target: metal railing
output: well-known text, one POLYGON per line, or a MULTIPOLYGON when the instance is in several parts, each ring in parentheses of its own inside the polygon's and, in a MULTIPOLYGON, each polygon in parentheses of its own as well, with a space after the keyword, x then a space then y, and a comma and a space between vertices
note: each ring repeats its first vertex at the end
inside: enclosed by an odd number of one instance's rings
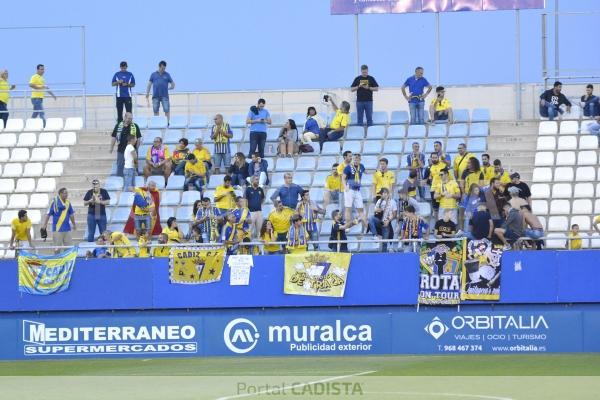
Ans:
MULTIPOLYGON (((41 92, 46 92, 44 99, 43 105, 46 118, 58 116, 81 117, 85 119, 86 110, 85 89, 78 84, 64 84, 48 90, 35 90, 41 92), (47 92, 52 92, 56 97, 56 99, 52 98, 47 92), (76 87, 62 87, 65 85, 78 86, 76 87)), ((28 84, 19 84, 16 89, 9 91, 10 95, 8 111, 10 118, 18 118, 25 119, 30 118, 34 111, 31 101, 31 95, 32 89, 18 89, 22 86, 28 87, 28 84)))

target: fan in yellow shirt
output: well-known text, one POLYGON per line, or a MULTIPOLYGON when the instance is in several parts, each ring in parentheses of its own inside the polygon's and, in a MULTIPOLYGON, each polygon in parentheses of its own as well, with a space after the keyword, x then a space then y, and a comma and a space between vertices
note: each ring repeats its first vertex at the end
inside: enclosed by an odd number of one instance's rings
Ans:
POLYGON ((13 219, 11 223, 11 230, 12 230, 9 248, 14 249, 15 245, 19 247, 33 247, 32 243, 31 234, 31 230, 32 224, 30 219, 28 218, 26 210, 20 210, 17 215, 17 218, 13 219))
POLYGON ((326 177, 325 182, 323 194, 323 208, 326 209, 328 204, 333 201, 338 203, 340 194, 342 190, 342 185, 341 176, 338 172, 339 163, 333 163, 331 174, 326 177))
MULTIPOLYGON (((568 237, 571 239, 567 243, 567 249, 574 250, 580 250, 582 247, 582 241, 581 237, 579 233, 579 224, 572 224, 570 232, 569 230, 568 237)), ((597 216, 594 220, 594 227, 598 230, 596 226, 598 218, 597 216)))
POLYGON ((260 232, 260 238, 263 243, 264 241, 263 249, 266 254, 281 254, 281 249, 280 245, 272 243, 277 241, 277 237, 275 232, 271 221, 267 219, 263 221, 260 232))
POLYGON ((231 184, 232 180, 230 176, 226 175, 224 179, 223 185, 217 186, 214 196, 215 206, 219 211, 220 217, 224 217, 226 212, 235 208, 235 192, 231 184))
POLYGON ((490 184, 491 179, 495 176, 494 168, 490 163, 490 158, 489 154, 484 154, 480 157, 482 158, 482 163, 481 168, 484 175, 485 186, 489 186, 490 184))
POLYGON ((153 249, 152 253, 153 257, 169 257, 171 248, 170 246, 164 246, 167 244, 168 238, 166 234, 162 233, 161 233, 158 238, 158 243, 162 246, 155 246, 153 249))
POLYGON ((460 197, 461 193, 458 183, 456 181, 447 179, 449 174, 447 170, 441 170, 440 175, 441 181, 439 181, 438 185, 431 188, 435 193, 434 198, 439 201, 439 205, 440 209, 457 209, 457 201, 460 197))
POLYGON ((167 227, 162 230, 162 234, 167 235, 167 244, 177 243, 181 243, 183 236, 179 230, 177 222, 175 217, 171 217, 167 219, 167 227))
POLYGON ((124 233, 120 232, 112 232, 107 230, 104 234, 105 238, 110 245, 121 246, 121 247, 112 248, 111 251, 113 258, 127 258, 136 256, 136 250, 131 244, 130 240, 124 233))
POLYGON ((455 179, 460 180, 464 172, 468 165, 468 159, 476 157, 471 153, 467 152, 465 143, 458 144, 458 155, 455 157, 453 165, 455 179))
POLYGON ((275 208, 269 215, 268 219, 272 224, 275 232, 277 236, 277 241, 287 241, 287 234, 291 224, 291 218, 294 213, 292 209, 284 206, 280 201, 276 201, 275 208))
POLYGON ((148 240, 146 236, 146 230, 141 228, 140 232, 140 236, 138 239, 138 257, 142 258, 146 258, 149 257, 149 253, 148 240))
MULTIPOLYGON (((13 85, 9 84, 8 79, 8 74, 9 76, 8 70, 4 69, 5 70, 0 70, 0 102, 4 103, 4 109, 5 111, 9 100, 10 96, 10 90, 14 90, 16 87, 13 83, 13 85)), ((1 115, 0 114, 0 119, 4 119, 5 125, 8 118, 8 114, 6 111, 1 115)))
POLYGON ((382 188, 386 188, 391 193, 393 193, 393 186, 395 183, 395 174, 391 171, 388 170, 388 158, 381 158, 379 161, 379 169, 374 173, 373 178, 373 197, 377 197, 379 192, 382 188))

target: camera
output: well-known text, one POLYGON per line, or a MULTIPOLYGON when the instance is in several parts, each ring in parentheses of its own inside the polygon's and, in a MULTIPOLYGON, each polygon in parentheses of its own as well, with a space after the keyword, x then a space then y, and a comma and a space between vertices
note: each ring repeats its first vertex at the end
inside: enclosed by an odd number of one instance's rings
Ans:
POLYGON ((323 98, 324 101, 327 102, 329 101, 330 97, 329 95, 324 95, 323 98))

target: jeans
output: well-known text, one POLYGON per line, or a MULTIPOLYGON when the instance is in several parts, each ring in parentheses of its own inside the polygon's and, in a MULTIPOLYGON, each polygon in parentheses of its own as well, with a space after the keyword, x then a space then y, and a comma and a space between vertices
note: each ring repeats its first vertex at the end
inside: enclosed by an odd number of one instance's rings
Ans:
POLYGON ((266 132, 262 132, 250 131, 250 145, 248 158, 251 158, 253 153, 257 151, 259 152, 261 158, 264 158, 264 152, 266 141, 267 136, 266 132))
MULTIPOLYGON (((316 230, 312 230, 314 231, 308 231, 309 239, 311 241, 318 241, 319 239, 318 231, 316 230)), ((314 243, 313 246, 314 251, 318 251, 320 250, 319 245, 318 243, 314 243)))
POLYGON ((532 239, 537 240, 544 236, 544 231, 541 229, 525 229, 524 232, 525 236, 526 236, 532 239))
POLYGON ((539 111, 541 116, 544 117, 549 118, 547 119, 552 120, 558 116, 558 115, 563 113, 563 111, 558 107, 552 104, 548 104, 544 106, 540 105, 539 111))
POLYGON ((125 108, 126 112, 132 113, 132 101, 131 97, 117 97, 116 99, 117 117, 118 115, 117 122, 119 123, 124 120, 123 119, 123 107, 125 108))
POLYGON ((117 176, 124 177, 124 153, 120 152, 117 151, 117 158, 116 163, 117 163, 116 167, 116 172, 117 176))
POLYGON ((591 134, 597 135, 600 141, 600 123, 594 121, 588 128, 591 134))
POLYGON ((363 113, 366 114, 367 126, 373 125, 372 117, 373 109, 373 101, 356 101, 357 115, 357 123, 359 126, 363 126, 363 113))
POLYGON ((243 175, 241 174, 232 174, 231 179, 232 177, 232 186, 242 186, 246 184, 246 181, 243 175))
POLYGON ((87 217, 87 223, 88 227, 87 236, 87 242, 94 242, 94 238, 96 227, 97 226, 101 235, 106 229, 107 221, 106 214, 102 215, 88 214, 87 217))
POLYGON ((440 207, 439 210, 438 215, 440 219, 443 218, 444 215, 446 210, 450 210, 451 212, 451 217, 450 219, 456 224, 458 224, 458 209, 456 208, 452 209, 448 209, 440 207))
MULTIPOLYGON (((320 130, 319 138, 320 150, 321 152, 323 147, 324 142, 331 141, 337 141, 344 136, 344 131, 338 132, 330 132, 333 130, 330 128, 324 128, 320 130)), ((341 149, 340 147, 340 151, 341 153, 341 149)))
POLYGON ((43 105, 43 98, 31 98, 31 100, 33 107, 34 112, 32 114, 31 118, 39 118, 43 119, 44 123, 44 128, 45 126, 45 115, 43 105))
POLYGON ((600 111, 600 102, 599 104, 598 99, 595 95, 596 99, 595 101, 591 101, 584 105, 583 110, 583 115, 587 117, 594 117, 599 115, 600 111))
POLYGON ((415 102, 409 102, 410 118, 410 124, 421 124, 421 125, 425 123, 424 119, 424 103, 426 103, 422 100, 423 101, 415 102))
POLYGON ((222 164, 225 170, 226 169, 230 166, 231 162, 231 157, 230 153, 215 153, 213 154, 214 166, 216 168, 220 168, 222 164))
MULTIPOLYGON (((384 226, 382 220, 374 216, 371 216, 368 221, 371 233, 375 236, 380 228, 382 232, 382 239, 388 239, 389 237, 390 229, 391 225, 384 226)), ((382 251, 386 253, 388 243, 383 241, 382 246, 382 251)))
POLYGON ((124 168, 123 171, 123 191, 128 191, 130 187, 135 187, 135 177, 136 173, 135 168, 124 168))
POLYGON ((0 119, 4 121, 3 127, 5 127, 6 126, 9 115, 8 111, 7 110, 7 104, 1 101, 0 102, 0 119))
POLYGON ((200 192, 202 192, 202 190, 204 183, 203 178, 202 178, 198 176, 192 176, 188 178, 187 177, 184 183, 183 191, 187 191, 189 190, 189 186, 192 185, 200 192))
POLYGON ((180 163, 175 165, 174 172, 175 175, 179 175, 181 176, 185 175, 185 170, 186 160, 182 160, 179 162, 180 163))

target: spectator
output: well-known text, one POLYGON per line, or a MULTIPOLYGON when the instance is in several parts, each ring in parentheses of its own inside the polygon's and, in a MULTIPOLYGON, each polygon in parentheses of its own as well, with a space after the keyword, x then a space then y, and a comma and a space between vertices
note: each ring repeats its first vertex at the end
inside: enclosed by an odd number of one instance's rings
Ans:
POLYGON ((277 242, 287 242, 287 237, 288 232, 291 223, 290 219, 294 213, 292 209, 284 206, 281 201, 274 201, 275 209, 269 214, 268 218, 271 222, 275 231, 277 238, 277 242))
POLYGON ((468 160, 475 157, 473 154, 468 152, 465 143, 459 144, 457 149, 459 154, 455 157, 453 166, 454 172, 454 176, 457 181, 461 179, 463 172, 467 169, 468 165, 468 160))
POLYGON ((440 179, 442 170, 447 170, 448 166, 445 162, 441 161, 437 152, 433 152, 430 156, 430 160, 431 164, 429 168, 430 172, 431 181, 430 186, 431 199, 432 203, 433 215, 434 219, 437 220, 437 213, 439 209, 439 200, 435 196, 435 192, 436 188, 440 187, 441 177, 440 179))
POLYGON ((559 115, 563 113, 563 110, 559 107, 562 105, 566 105, 567 112, 570 112, 571 108, 571 104, 564 94, 561 93, 562 87, 562 82, 556 81, 552 89, 545 90, 540 97, 540 103, 539 112, 542 117, 546 117, 552 120, 559 115))
MULTIPOLYGON (((157 211, 157 206, 155 203, 154 198, 151 192, 156 188, 155 182, 149 180, 147 189, 143 188, 136 188, 133 203, 133 210, 134 232, 137 237, 141 236, 140 232, 141 228, 146 230, 147 239, 150 240, 153 230, 154 225, 153 221, 157 216, 156 209, 157 211)), ((126 228, 124 232, 128 232, 126 228)))
POLYGON ((105 231, 107 224, 106 207, 110 202, 110 195, 106 190, 100 187, 100 183, 98 179, 94 179, 92 182, 92 189, 88 190, 83 199, 84 205, 88 207, 87 222, 88 227, 87 234, 87 242, 94 242, 94 237, 97 226, 100 234, 105 231))
POLYGON ((265 194, 262 188, 259 184, 259 177, 255 175, 251 177, 251 184, 245 188, 245 196, 251 216, 251 223, 255 237, 259 237, 260 230, 263 223, 262 206, 265 199, 265 194))
POLYGON ((231 158, 230 141, 233 137, 233 133, 228 123, 224 122, 223 116, 220 114, 216 114, 214 118, 214 124, 211 130, 211 138, 214 142, 213 157, 215 170, 215 174, 219 174, 221 165, 225 171, 231 163, 231 158))
POLYGON ((506 188, 507 187, 505 186, 512 182, 509 173, 503 169, 501 161, 499 159, 495 159, 493 163, 494 169, 494 175, 500 182, 502 189, 506 188))
POLYGON ((479 203, 477 209, 473 214, 469 222, 469 231, 467 231, 465 236, 469 239, 474 240, 480 240, 486 238, 490 240, 492 239, 492 235, 494 231, 494 223, 490 214, 487 210, 485 204, 479 203))
POLYGON ((342 214, 340 210, 334 210, 331 215, 333 222, 329 241, 330 239, 329 247, 332 251, 337 252, 348 252, 348 248, 346 230, 357 224, 359 222, 356 220, 351 220, 347 222, 343 221, 342 214), (331 243, 334 241, 341 241, 341 243, 331 243))
POLYGON ((252 156, 252 161, 248 164, 246 180, 249 184, 255 175, 259 180, 259 186, 262 187, 269 184, 268 173, 268 162, 264 159, 261 158, 259 153, 255 152, 252 156))
POLYGON ((532 213, 531 205, 525 204, 520 207, 521 213, 525 223, 524 236, 528 237, 534 240, 537 246, 536 246, 538 250, 541 250, 541 246, 542 242, 538 240, 544 236, 544 230, 542 225, 540 221, 536 215, 532 213))
MULTIPOLYGON (((72 246, 72 234, 71 232, 76 230, 75 220, 73 207, 68 199, 68 192, 66 188, 60 188, 57 195, 52 201, 41 225, 43 232, 47 232, 47 227, 49 219, 52 215, 53 221, 52 223, 53 241, 54 246, 72 246)), ((64 249, 55 248, 55 254, 61 253, 64 249)))
POLYGON ((409 103, 409 105, 411 124, 425 124, 424 107, 425 99, 431 91, 432 87, 428 81, 423 76, 424 71, 422 67, 417 67, 415 70, 415 74, 407 79, 401 87, 402 93, 405 98, 409 103), (406 86, 409 90, 408 96, 406 93, 406 86), (423 93, 425 88, 427 88, 427 92, 423 93))
POLYGON ((600 215, 598 215, 594 218, 593 222, 593 226, 595 230, 599 233, 600 233, 600 227, 599 229, 600 221, 600 215))
POLYGON ((520 174, 516 172, 510 175, 511 182, 506 187, 507 190, 512 187, 516 187, 520 190, 518 196, 526 201, 531 206, 531 194, 529 186, 524 182, 520 181, 520 174))
POLYGON ((204 183, 205 185, 206 173, 206 169, 203 162, 200 162, 193 153, 187 155, 187 158, 185 166, 185 180, 183 189, 184 191, 193 190, 197 190, 202 194, 204 183))
POLYGON ((168 240, 167 235, 161 233, 158 237, 158 244, 162 245, 161 246, 157 246, 153 248, 152 254, 154 258, 167 257, 169 257, 171 248, 170 246, 166 246, 168 240))
POLYGON ((198 161, 201 161, 204 165, 206 172, 206 183, 210 182, 210 172, 212 168, 212 161, 211 163, 212 158, 210 153, 207 147, 203 146, 203 140, 199 138, 195 140, 195 147, 192 152, 198 161))
POLYGON ((600 116, 597 116, 593 122, 588 126, 590 133, 596 135, 600 145, 600 116))
POLYGON ((140 231, 140 235, 138 239, 138 257, 142 258, 146 258, 149 257, 149 249, 148 240, 146 236, 146 231, 147 230, 143 229, 140 231))
MULTIPOLYGON (((250 242, 251 235, 250 226, 250 222, 251 217, 250 212, 246 205, 246 201, 244 197, 239 196, 235 198, 236 208, 232 212, 235 217, 236 229, 241 242, 250 242)), ((239 254, 250 254, 250 247, 244 245, 240 250, 239 254)))
POLYGON ((218 208, 211 205, 210 198, 204 196, 201 200, 201 206, 197 211, 195 215, 194 228, 195 226, 200 234, 200 243, 217 243, 219 236, 218 230, 219 222, 219 215, 221 214, 218 208))
POLYGON ((224 217, 227 212, 231 210, 235 207, 235 194, 234 190, 232 186, 232 178, 226 175, 223 179, 223 185, 217 186, 216 190, 214 195, 215 205, 218 211, 218 217, 224 217))
POLYGON ((418 186, 417 179, 417 172, 414 170, 410 170, 408 178, 404 182, 400 191, 400 198, 405 201, 409 204, 413 206, 417 212, 419 207, 417 199, 417 190, 418 186))
POLYGON ((490 165, 490 158, 489 154, 485 153, 483 154, 482 155, 482 164, 481 168, 484 175, 484 185, 482 186, 487 186, 490 184, 490 180, 495 176, 494 166, 490 165))
POLYGON ((106 246, 106 240, 102 234, 97 238, 95 247, 92 252, 88 250, 86 253, 86 258, 108 258, 112 257, 106 246))
POLYGON ((44 97, 46 92, 51 95, 54 100, 56 100, 56 96, 49 89, 45 82, 43 76, 45 72, 45 66, 42 64, 37 64, 37 72, 31 78, 29 82, 30 88, 34 89, 31 93, 31 100, 33 107, 33 112, 31 118, 41 118, 43 121, 43 125, 45 128, 45 116, 43 104, 44 97))
POLYGON ((520 197, 519 198, 520 190, 520 189, 514 186, 510 186, 506 191, 508 193, 510 206, 518 210, 520 210, 523 205, 527 205, 528 204, 525 200, 520 197))
POLYGON ((175 83, 170 75, 166 70, 167 63, 164 61, 160 61, 158 65, 158 70, 152 73, 149 79, 146 90, 146 99, 149 107, 150 90, 152 87, 152 104, 154 115, 158 117, 160 106, 162 103, 163 111, 169 122, 170 119, 170 113, 169 90, 173 90, 175 87, 175 83))
MULTIPOLYGON (((202 243, 202 240, 199 228, 200 223, 197 219, 198 213, 202 207, 202 201, 203 197, 200 199, 194 201, 192 209, 191 219, 192 223, 191 224, 191 228, 188 235, 188 239, 198 243, 202 243)), ((210 199, 209 202, 210 205, 210 199)))
POLYGON ((228 173, 232 179, 232 184, 237 187, 241 187, 242 185, 246 186, 246 180, 248 176, 248 164, 244 154, 240 152, 235 154, 233 163, 229 166, 228 173))
POLYGON ((379 168, 375 172, 373 176, 373 196, 377 201, 379 198, 379 193, 381 189, 386 188, 390 194, 393 192, 393 186, 395 183, 395 175, 393 171, 388 170, 388 158, 381 158, 379 161, 379 168))
POLYGON ((326 177, 323 194, 323 206, 326 210, 328 205, 332 202, 336 203, 340 201, 340 194, 342 190, 342 185, 341 176, 338 172, 339 163, 333 163, 331 174, 326 177))
POLYGON ((451 219, 451 210, 446 210, 442 216, 442 218, 436 221, 434 228, 435 237, 439 239, 446 238, 451 238, 456 236, 457 232, 457 225, 451 219))
POLYGON ((363 114, 366 114, 367 126, 373 125, 372 117, 373 109, 373 92, 379 89, 378 85, 375 79, 368 74, 368 65, 361 65, 361 74, 355 78, 351 86, 351 92, 357 92, 356 102, 357 116, 357 123, 359 126, 363 126, 363 114))
POLYGON ((330 96, 326 95, 325 100, 331 104, 336 114, 328 127, 320 130, 319 139, 320 151, 322 151, 323 144, 327 141, 337 141, 344 136, 345 131, 350 121, 350 104, 346 101, 343 100, 339 108, 330 96))
POLYGON ((111 249, 112 257, 115 258, 130 258, 136 256, 136 251, 128 237, 122 232, 106 230, 103 235, 105 239, 108 244, 116 247, 111 249))
POLYGON ((166 183, 172 170, 172 166, 170 154, 168 146, 162 144, 162 137, 155 137, 152 147, 148 149, 146 157, 146 164, 144 168, 144 177, 147 178, 152 175, 163 175, 166 183))
POLYGON ((131 112, 125 112, 123 121, 116 124, 113 130, 110 148, 110 153, 112 153, 117 142, 117 149, 116 172, 117 176, 124 177, 123 172, 125 160, 124 152, 129 142, 129 136, 133 137, 137 140, 134 145, 137 149, 139 145, 139 140, 142 136, 139 126, 133 122, 133 118, 131 112))
POLYGON ((582 247, 582 241, 581 236, 579 232, 579 225, 574 223, 571 227, 571 229, 568 234, 567 249, 572 250, 580 250, 582 247))
POLYGON ((403 242, 403 240, 412 239, 422 239, 426 234, 427 236, 428 225, 422 218, 416 215, 414 207, 408 205, 404 211, 404 215, 399 234, 400 246, 402 247, 398 250, 405 252, 418 252, 420 247, 419 242, 403 242))
POLYGON ((435 141, 434 144, 434 152, 437 153, 439 160, 446 164, 446 165, 450 167, 451 165, 451 158, 448 154, 443 152, 442 146, 442 142, 440 141, 435 141))
POLYGON ((29 248, 33 249, 35 248, 32 241, 31 234, 32 221, 28 218, 26 210, 19 210, 16 218, 13 219, 11 223, 11 236, 9 244, 9 249, 22 248, 29 248))
POLYGON ((191 153, 188 147, 189 142, 187 138, 182 138, 178 140, 178 144, 172 154, 171 159, 173 165, 174 175, 185 175, 186 160, 188 155, 191 153))
MULTIPOLYGON (((384 239, 387 240, 393 238, 393 228, 392 223, 397 217, 397 206, 396 201, 391 198, 390 192, 388 188, 383 188, 377 193, 380 197, 375 204, 374 213, 369 219, 369 226, 372 234, 380 239, 384 239)), ((382 247, 382 252, 387 252, 388 242, 383 242, 382 247)))
POLYGON ((129 66, 125 60, 120 63, 120 70, 113 75, 112 84, 115 88, 116 98, 117 117, 117 122, 121 122, 123 119, 123 108, 130 113, 132 112, 132 88, 135 87, 135 79, 133 74, 127 70, 129 66))
POLYGON ((280 187, 275 191, 271 197, 271 199, 274 203, 278 196, 284 206, 294 210, 297 208, 298 200, 303 190, 303 188, 293 182, 293 177, 292 173, 288 172, 284 174, 284 185, 280 187))
POLYGON ((6 126, 9 115, 7 108, 8 103, 10 96, 10 90, 13 90, 17 87, 13 84, 9 84, 8 79, 9 74, 8 70, 4 69, 0 71, 0 118, 3 122, 2 128, 6 126))
POLYGON ((302 140, 303 144, 310 144, 314 140, 319 138, 320 130, 325 128, 326 124, 324 120, 318 115, 315 107, 311 106, 307 108, 307 119, 304 126, 302 140))
POLYGON ((288 237, 287 242, 286 249, 288 253, 293 254, 304 253, 307 251, 309 236, 309 234, 306 230, 302 222, 302 217, 296 214, 292 216, 291 223, 287 236, 288 237))
POLYGON ((587 117, 594 118, 600 115, 600 100, 597 96, 593 95, 593 85, 589 83, 586 87, 586 94, 581 97, 581 101, 583 110, 583 115, 587 117))
POLYGON ((281 254, 281 247, 273 242, 277 242, 277 236, 274 230, 272 222, 267 219, 262 222, 262 225, 260 231, 260 240, 264 243, 263 247, 264 251, 267 255, 281 254))
POLYGON ((477 209, 479 205, 480 201, 480 188, 477 183, 473 183, 469 186, 469 191, 465 195, 461 203, 461 207, 464 211, 464 224, 463 228, 466 233, 470 224, 470 220, 477 209))
POLYGON ((265 107, 266 101, 262 98, 258 100, 257 105, 251 107, 246 119, 246 124, 250 124, 250 145, 248 157, 249 159, 255 151, 258 151, 261 157, 264 158, 264 151, 267 135, 267 126, 272 123, 269 111, 265 107))
POLYGON ((516 242, 519 238, 524 236, 524 222, 523 217, 519 210, 512 207, 509 203, 504 203, 503 208, 506 220, 501 228, 495 228, 494 232, 504 245, 504 250, 509 250, 513 247, 511 245, 516 242))
POLYGON ((183 236, 182 232, 180 231, 175 217, 169 217, 167 220, 167 227, 162 230, 162 234, 166 234, 168 239, 167 243, 170 244, 177 243, 181 243, 183 236))
POLYGON ((296 124, 293 119, 288 119, 283 126, 280 131, 278 138, 278 156, 292 157, 293 155, 298 153, 297 146, 298 136, 298 132, 296 124))
POLYGON ((434 192, 434 198, 439 201, 439 214, 443 216, 446 210, 451 210, 451 218, 454 223, 458 223, 458 214, 457 201, 461 196, 460 188, 456 181, 453 180, 449 180, 449 173, 447 169, 443 169, 439 174, 440 179, 437 183, 437 186, 433 186, 432 189, 434 192))
POLYGON ((509 198, 503 189, 500 179, 495 177, 490 180, 490 185, 484 192, 485 203, 493 221, 495 227, 499 227, 504 223, 504 219, 502 213, 503 204, 508 202, 509 198))
POLYGON ((226 221, 222 229, 221 237, 221 241, 225 246, 227 255, 236 255, 239 247, 239 237, 236 226, 236 218, 234 214, 229 210, 226 214, 226 221))
POLYGON ((128 137, 128 143, 123 153, 124 158, 123 171, 123 191, 132 191, 135 186, 135 179, 138 162, 138 157, 135 145, 138 139, 134 136, 130 135, 128 137))
POLYGON ((454 123, 453 122, 453 110, 450 102, 445 96, 445 88, 442 86, 437 86, 436 89, 436 97, 431 103, 429 111, 430 117, 433 124, 437 121, 446 121, 450 124, 454 123))
POLYGON ((417 185, 420 197, 423 198, 425 197, 424 190, 424 186, 422 186, 422 181, 424 177, 425 160, 425 156, 420 150, 420 144, 417 142, 412 142, 412 152, 407 155, 407 166, 411 171, 413 170, 417 172, 417 185))
POLYGON ((365 168, 361 161, 361 154, 353 154, 353 163, 345 167, 342 177, 342 182, 345 189, 344 195, 346 220, 351 220, 353 206, 356 210, 363 226, 363 230, 366 230, 367 222, 364 212, 363 203, 363 199, 361 191, 361 183, 362 177, 365 172, 365 168))
MULTIPOLYGON (((337 172, 341 180, 345 169, 348 166, 352 163, 353 155, 351 151, 347 150, 342 153, 343 158, 341 163, 337 166, 337 172)), ((341 183, 340 202, 343 213, 345 210, 345 205, 344 207, 345 202, 344 195, 345 187, 341 184, 344 183, 341 181, 341 183)))
MULTIPOLYGON (((314 202, 315 201, 310 200, 310 194, 308 190, 303 190, 301 194, 301 200, 298 204, 296 210, 300 217, 305 229, 308 234, 311 241, 318 241, 318 230, 317 223, 319 220, 319 214, 325 215, 327 213, 314 202)), ((319 250, 319 244, 312 244, 315 251, 319 250)))
POLYGON ((472 185, 476 185, 482 187, 485 185, 484 175, 481 169, 480 164, 478 159, 474 157, 468 159, 467 168, 463 172, 460 178, 459 183, 460 188, 463 193, 470 189, 472 185))

